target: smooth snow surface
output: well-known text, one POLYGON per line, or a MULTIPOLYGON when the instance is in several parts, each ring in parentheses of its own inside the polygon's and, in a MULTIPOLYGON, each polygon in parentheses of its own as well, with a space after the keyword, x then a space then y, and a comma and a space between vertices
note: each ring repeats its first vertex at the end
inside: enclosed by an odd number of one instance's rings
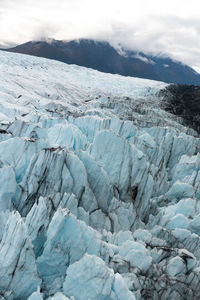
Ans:
POLYGON ((199 139, 194 131, 181 125, 176 117, 164 111, 160 92, 167 84, 152 81, 106 74, 73 65, 67 65, 55 61, 4 52, 0 52, 0 218, 0 299, 13 300, 81 300, 200 299, 200 170, 199 139))

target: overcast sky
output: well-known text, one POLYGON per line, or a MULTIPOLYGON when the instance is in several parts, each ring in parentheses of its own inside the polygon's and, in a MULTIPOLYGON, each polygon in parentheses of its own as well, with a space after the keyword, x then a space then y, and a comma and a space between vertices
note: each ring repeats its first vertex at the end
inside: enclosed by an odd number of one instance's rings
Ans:
POLYGON ((93 38, 110 41, 114 46, 119 43, 130 48, 147 52, 170 54, 173 57, 186 63, 200 71, 200 0, 96 0, 0 0, 0 44, 17 44, 32 40, 43 39, 47 37, 67 40, 81 38, 93 38))

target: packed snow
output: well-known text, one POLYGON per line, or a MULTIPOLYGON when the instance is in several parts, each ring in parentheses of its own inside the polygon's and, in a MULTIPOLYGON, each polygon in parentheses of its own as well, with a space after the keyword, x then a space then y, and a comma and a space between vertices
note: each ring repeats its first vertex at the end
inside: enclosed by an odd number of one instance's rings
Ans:
POLYGON ((89 69, 45 59, 0 51, 0 229, 0 299, 13 300, 86 300, 199 299, 200 269, 200 147, 198 135, 194 130, 186 127, 174 116, 164 110, 161 92, 167 85, 163 83, 102 73, 89 69))

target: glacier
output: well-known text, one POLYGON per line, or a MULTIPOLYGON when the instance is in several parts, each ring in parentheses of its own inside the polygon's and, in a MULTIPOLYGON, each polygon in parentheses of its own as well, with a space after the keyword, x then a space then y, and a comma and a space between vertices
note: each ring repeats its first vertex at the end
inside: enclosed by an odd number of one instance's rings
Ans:
POLYGON ((40 58, 0 51, 0 229, 0 300, 85 300, 200 299, 200 143, 198 131, 185 125, 183 119, 166 110, 166 83, 101 73, 94 70, 40 58))

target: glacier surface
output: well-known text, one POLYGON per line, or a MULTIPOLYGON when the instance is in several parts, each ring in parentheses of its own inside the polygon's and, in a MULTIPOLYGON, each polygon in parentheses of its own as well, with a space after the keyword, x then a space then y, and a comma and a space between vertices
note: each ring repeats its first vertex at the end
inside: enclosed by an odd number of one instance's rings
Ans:
POLYGON ((199 299, 200 269, 200 147, 198 134, 193 129, 185 127, 178 117, 171 114, 163 109, 163 99, 160 92, 166 88, 166 84, 159 82, 102 73, 81 67, 29 56, 0 52, 0 232, 0 300, 97 300, 172 299, 199 299))

